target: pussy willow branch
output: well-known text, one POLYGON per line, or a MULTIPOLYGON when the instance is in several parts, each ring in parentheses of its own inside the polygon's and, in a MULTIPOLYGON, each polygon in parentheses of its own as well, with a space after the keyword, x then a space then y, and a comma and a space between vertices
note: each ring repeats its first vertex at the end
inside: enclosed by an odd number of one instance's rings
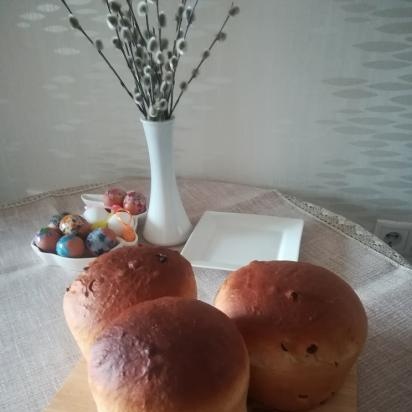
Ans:
MULTIPOLYGON (((219 31, 210 45, 208 49, 209 53, 219 39, 220 35, 223 31, 223 30, 231 16, 229 13, 228 13, 219 31)), ((207 59, 202 56, 202 57, 199 63, 193 71, 191 76, 187 82, 187 85, 191 85, 190 84, 196 76, 200 68, 207 59)), ((170 116, 171 117, 184 92, 182 89, 179 94, 178 98, 174 104, 171 111, 170 116)), ((233 7, 233 2, 232 5, 233 7)))
POLYGON ((148 0, 145 0, 146 5, 146 9, 145 18, 146 22, 147 30, 149 34, 149 36, 151 32, 149 22, 149 18, 148 13, 149 9, 148 0))
MULTIPOLYGON (((181 55, 177 55, 177 61, 175 69, 174 67, 173 75, 172 86, 170 94, 171 94, 171 112, 170 116, 173 112, 174 108, 174 106, 173 102, 174 96, 175 78, 177 70, 181 55)), ((199 0, 196 0, 195 4, 194 4, 190 18, 188 21, 184 35, 184 36, 185 41, 190 27, 192 24, 194 20, 195 13, 199 0)), ((174 49, 174 54, 175 52, 175 48, 176 42, 175 40, 174 49)), ((181 26, 182 20, 180 23, 180 28, 181 26)), ((184 5, 185 3, 186 5, 186 0, 185 1, 184 5)))
MULTIPOLYGON (((159 4, 159 0, 156 0, 156 9, 158 25, 159 49, 161 53, 162 51, 162 32, 160 22, 160 15, 159 4)), ((159 67, 160 83, 161 83, 163 76, 163 64, 161 63, 160 62, 159 67)))
POLYGON ((159 43, 159 47, 160 51, 162 51, 161 44, 162 38, 161 33, 160 18, 159 4, 159 0, 157 0, 156 3, 156 8, 158 23, 158 29, 159 43))
POLYGON ((200 0, 196 0, 196 1, 192 10, 192 12, 189 20, 185 31, 184 38, 186 39, 188 31, 194 20, 195 12, 197 5, 199 1, 200 0))
MULTIPOLYGON (((176 30, 176 39, 174 40, 173 49, 173 53, 175 56, 176 52, 177 37, 180 31, 184 16, 184 11, 183 11, 181 16, 177 19, 176 30)), ((170 98, 170 111, 172 110, 173 106, 174 95, 175 81, 175 75, 177 67, 173 69, 173 77, 171 89, 168 97, 168 101, 170 98)), ((185 9, 187 2, 187 0, 182 0, 181 6, 182 5, 184 9, 185 9)))
MULTIPOLYGON (((124 46, 120 38, 119 31, 117 27, 116 26, 115 30, 117 38, 119 42, 120 49, 127 65, 129 69, 132 74, 134 81, 136 85, 139 83, 138 77, 138 73, 135 75, 134 71, 124 50, 124 46)), ((147 116, 146 107, 145 109, 144 104, 140 104, 133 99, 135 103, 144 116, 147 116)), ((105 0, 109 13, 112 13, 113 11, 111 8, 108 0, 105 0)), ((129 55, 130 54, 131 58, 133 57, 130 51, 129 55)), ((122 14, 121 17, 123 17, 122 14)))
MULTIPOLYGON (((78 29, 93 46, 98 53, 108 66, 119 81, 121 85, 126 92, 133 101, 133 95, 127 87, 123 80, 114 68, 110 62, 102 51, 95 48, 95 43, 85 31, 81 25, 80 25, 78 29)), ((68 5, 65 0, 60 0, 64 6, 70 14, 73 14, 72 11, 68 5)))
MULTIPOLYGON (((147 31, 150 37, 151 33, 149 20, 148 13, 149 9, 149 5, 147 0, 145 0, 146 6, 146 10, 145 19, 146 23, 147 31)), ((145 39, 146 49, 148 51, 150 58, 152 64, 151 65, 152 67, 156 67, 153 57, 152 52, 151 54, 147 48, 147 43, 148 43, 145 39)), ((155 70, 155 74, 156 76, 158 81, 161 82, 161 77, 160 77, 158 72, 156 71, 155 70)), ((132 11, 133 15, 135 20, 136 20, 136 24, 138 24, 134 14, 133 9, 132 11)), ((154 28, 153 26, 153 30, 155 30, 154 28)), ((155 36, 155 32, 153 35, 155 36)))
POLYGON ((136 82, 138 81, 134 72, 131 66, 130 65, 128 57, 126 54, 125 50, 124 45, 120 37, 119 31, 117 28, 115 29, 117 40, 118 38, 119 44, 119 48, 122 54, 127 66, 130 70, 134 79, 135 83, 136 82))
POLYGON ((122 52, 125 58, 126 63, 134 78, 136 87, 139 88, 141 94, 143 98, 143 103, 139 103, 135 102, 138 106, 142 108, 142 111, 145 116, 147 116, 147 111, 145 105, 149 105, 145 94, 139 78, 139 73, 135 61, 133 57, 133 52, 131 44, 124 42, 124 45, 121 44, 122 52), (130 59, 127 59, 129 55, 130 59), (124 48, 126 51, 125 53, 124 48))
POLYGON ((134 23, 135 27, 137 30, 139 35, 142 39, 147 51, 147 42, 145 38, 142 33, 136 17, 133 9, 132 2, 131 0, 126 0, 132 17, 132 22, 134 23))
MULTIPOLYGON (((180 30, 184 15, 184 12, 183 12, 181 17, 177 20, 176 32, 177 34, 180 30)), ((187 1, 187 0, 182 0, 182 4, 185 9, 187 1)))
POLYGON ((131 42, 123 42, 123 45, 118 35, 118 38, 121 43, 122 52, 125 58, 128 67, 132 74, 135 81, 136 86, 140 91, 144 100, 143 105, 142 105, 147 116, 147 112, 144 104, 149 105, 146 95, 142 86, 138 68, 137 67, 136 62, 133 56, 133 48, 131 42), (125 48, 126 54, 124 51, 125 48))
MULTIPOLYGON (((149 107, 149 101, 144 90, 139 77, 139 73, 136 64, 133 54, 133 48, 131 42, 123 42, 120 37, 119 31, 116 27, 116 34, 120 45, 120 49, 126 62, 127 66, 131 72, 135 82, 136 86, 140 91, 144 100, 143 104, 141 104, 143 113, 147 118, 147 111, 145 105, 149 107), (132 63, 129 63, 131 59, 132 63)), ((134 19, 136 20, 134 13, 128 0, 129 8, 134 19)), ((139 33, 141 34, 140 28, 138 28, 137 20, 135 23, 139 33)), ((123 14, 120 10, 119 14, 121 18, 125 18, 123 14)), ((110 12, 112 12, 109 5, 108 0, 106 2, 110 12)), ((135 46, 137 49, 137 42, 135 46)), ((135 102, 139 107, 141 106, 135 102)))
MULTIPOLYGON (((145 107, 144 104, 146 104, 147 108, 149 106, 149 102, 143 87, 140 80, 139 75, 139 71, 135 60, 132 55, 132 60, 136 74, 138 78, 137 82, 136 80, 136 85, 140 92, 143 98, 143 107, 145 107)), ((147 112, 146 107, 145 110, 147 116, 147 112)))
MULTIPOLYGON (((137 49, 138 42, 137 41, 137 39, 135 42, 134 37, 132 32, 131 30, 132 37, 131 35, 132 41, 134 44, 137 49)), ((125 18, 125 17, 121 10, 118 13, 122 19, 125 18)), ((132 22, 131 21, 133 27, 133 20, 132 22)), ((129 44, 130 46, 130 42, 129 40, 129 44)), ((133 10, 132 11, 133 13, 133 10)), ((140 30, 139 31, 140 33, 140 30)))

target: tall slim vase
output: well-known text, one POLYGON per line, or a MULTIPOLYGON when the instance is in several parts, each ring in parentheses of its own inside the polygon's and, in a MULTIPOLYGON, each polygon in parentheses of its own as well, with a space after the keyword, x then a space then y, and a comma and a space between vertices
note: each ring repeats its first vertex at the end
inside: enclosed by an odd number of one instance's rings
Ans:
POLYGON ((184 208, 181 199, 177 186, 174 166, 173 143, 173 138, 174 120, 157 122, 142 120, 144 130, 149 154, 151 175, 151 186, 149 206, 143 233, 144 239, 153 244, 163 246, 172 246, 181 244, 185 242, 189 236, 192 230, 192 226, 184 208))

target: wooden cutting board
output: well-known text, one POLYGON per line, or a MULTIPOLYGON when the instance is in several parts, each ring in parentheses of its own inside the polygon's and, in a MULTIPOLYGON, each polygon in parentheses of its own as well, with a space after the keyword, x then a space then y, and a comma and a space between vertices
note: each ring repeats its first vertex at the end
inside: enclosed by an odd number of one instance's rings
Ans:
MULTIPOLYGON (((62 387, 57 393, 50 405, 46 408, 44 412, 97 412, 93 399, 89 390, 87 378, 87 370, 85 361, 81 360, 73 370, 62 387)), ((357 402, 356 371, 354 367, 344 385, 335 397, 322 406, 312 410, 312 412, 356 412, 357 408, 357 402)))

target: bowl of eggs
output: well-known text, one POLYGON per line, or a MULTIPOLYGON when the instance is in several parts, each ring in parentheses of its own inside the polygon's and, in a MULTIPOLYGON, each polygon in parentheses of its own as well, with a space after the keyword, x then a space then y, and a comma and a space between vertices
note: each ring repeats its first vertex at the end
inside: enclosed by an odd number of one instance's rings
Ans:
POLYGON ((85 206, 85 210, 82 215, 78 214, 63 213, 52 216, 47 226, 41 228, 35 235, 31 244, 33 250, 47 265, 58 265, 70 271, 79 271, 92 262, 96 257, 113 249, 125 246, 132 246, 138 244, 138 236, 136 232, 139 217, 146 213, 146 199, 141 193, 131 192, 126 202, 122 202, 127 195, 126 191, 122 199, 111 203, 105 201, 105 196, 109 199, 113 191, 110 189, 93 202, 86 201, 82 196, 85 206), (134 214, 129 210, 142 212, 134 214), (127 209, 123 207, 124 204, 128 205, 127 209))

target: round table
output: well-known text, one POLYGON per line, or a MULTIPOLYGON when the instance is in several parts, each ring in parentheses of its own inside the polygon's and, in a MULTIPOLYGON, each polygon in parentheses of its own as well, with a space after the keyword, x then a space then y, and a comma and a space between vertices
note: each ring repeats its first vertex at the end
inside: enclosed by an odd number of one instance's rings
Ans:
MULTIPOLYGON (((185 207, 193 223, 197 222, 205 210, 261 214, 304 219, 304 227, 299 260, 323 266, 339 274, 356 290, 367 310, 369 322, 368 341, 359 362, 359 412, 408 412, 412 410, 412 294, 412 269, 405 260, 381 241, 359 226, 323 208, 280 193, 274 190, 236 184, 192 179, 179 180, 179 187, 185 207)), ((80 193, 103 193, 105 185, 99 184, 54 191, 31 197, 0 207, 0 410, 10 412, 34 412, 43 410, 60 386, 80 355, 65 324, 62 311, 62 299, 65 289, 75 275, 55 266, 45 266, 31 250, 30 243, 35 231, 46 225, 51 215, 64 211, 79 212, 83 209, 80 193)), ((200 299, 210 303, 227 272, 207 269, 195 269, 200 299)), ((130 178, 118 182, 121 186, 148 194, 150 182, 146 179, 130 178)))

